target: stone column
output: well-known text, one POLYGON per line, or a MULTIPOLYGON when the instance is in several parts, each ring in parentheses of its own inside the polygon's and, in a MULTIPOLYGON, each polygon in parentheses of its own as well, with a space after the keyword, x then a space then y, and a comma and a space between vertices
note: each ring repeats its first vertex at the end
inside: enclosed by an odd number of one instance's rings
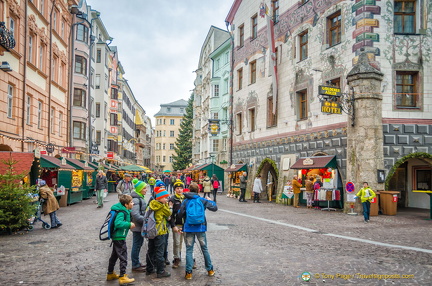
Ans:
MULTIPOLYGON (((370 65, 367 54, 363 52, 359 56, 358 62, 354 66, 347 76, 347 80, 349 87, 354 89, 354 111, 355 117, 353 126, 348 121, 347 134, 347 182, 352 181, 355 185, 356 192, 361 188, 364 182, 368 182, 370 187, 374 190, 384 190, 384 184, 377 182, 377 170, 384 168, 383 141, 382 116, 382 101, 381 84, 383 77, 383 73, 370 65)), ((361 204, 357 201, 355 208, 356 213, 361 211, 361 204)), ((349 211, 349 204, 345 203, 345 212, 349 211)))

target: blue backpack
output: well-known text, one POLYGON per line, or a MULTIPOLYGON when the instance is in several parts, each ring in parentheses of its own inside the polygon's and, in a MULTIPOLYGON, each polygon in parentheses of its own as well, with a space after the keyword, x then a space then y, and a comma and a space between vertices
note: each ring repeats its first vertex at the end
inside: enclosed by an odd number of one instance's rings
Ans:
POLYGON ((118 213, 121 212, 124 214, 124 220, 126 220, 126 212, 123 210, 111 210, 106 217, 105 221, 100 229, 100 231, 99 236, 100 240, 107 240, 111 239, 115 229, 114 226, 115 219, 118 213))
POLYGON ((148 207, 146 212, 144 216, 144 220, 143 225, 141 231, 141 235, 145 238, 149 239, 153 239, 158 235, 158 231, 156 225, 156 221, 154 215, 154 211, 152 210, 148 207))
POLYGON ((188 199, 188 201, 186 207, 186 223, 190 225, 199 225, 205 223, 205 207, 199 196, 198 198, 188 199))

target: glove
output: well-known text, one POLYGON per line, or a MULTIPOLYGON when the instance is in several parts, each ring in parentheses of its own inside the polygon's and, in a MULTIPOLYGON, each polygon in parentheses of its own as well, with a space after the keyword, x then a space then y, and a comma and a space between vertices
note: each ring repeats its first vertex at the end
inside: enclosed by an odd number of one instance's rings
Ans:
POLYGON ((354 195, 354 199, 357 199, 359 197, 355 196, 354 195))

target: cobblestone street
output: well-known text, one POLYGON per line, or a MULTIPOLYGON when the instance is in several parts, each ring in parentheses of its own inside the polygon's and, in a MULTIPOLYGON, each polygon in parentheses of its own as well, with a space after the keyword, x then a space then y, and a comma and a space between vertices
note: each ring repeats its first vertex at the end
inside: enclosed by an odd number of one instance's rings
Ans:
MULTIPOLYGON (((372 217, 369 224, 364 224, 361 216, 351 216, 338 212, 328 212, 268 203, 255 204, 250 201, 241 204, 235 199, 220 195, 218 199, 219 212, 207 212, 209 227, 207 235, 209 249, 216 273, 215 277, 207 277, 201 251, 194 249, 199 268, 193 271, 193 280, 184 280, 184 258, 179 269, 166 268, 173 274, 170 278, 157 279, 155 274, 147 277, 144 273, 130 273, 136 279, 135 285, 305 285, 309 284, 352 285, 430 285, 432 278, 432 248, 429 241, 432 236, 431 220, 426 220, 429 211, 400 211, 397 216, 384 216, 372 217), (386 275, 400 275, 400 278, 365 278, 369 274, 386 275), (309 272, 312 277, 308 283, 301 279, 302 272, 309 272)), ((12 235, 0 235, 0 269, 3 274, 0 278, 0 285, 118 285, 118 281, 105 281, 109 255, 111 251, 110 242, 98 240, 99 229, 111 205, 117 201, 117 194, 110 194, 103 209, 97 209, 92 199, 59 209, 58 215, 63 224, 60 229, 44 230, 38 221, 33 231, 12 235)), ((128 238, 128 274, 130 270, 131 234, 128 238)), ((146 245, 142 251, 142 262, 145 262, 146 245)), ((168 247, 172 247, 172 236, 168 247)), ((171 249, 168 256, 172 259, 171 249)))

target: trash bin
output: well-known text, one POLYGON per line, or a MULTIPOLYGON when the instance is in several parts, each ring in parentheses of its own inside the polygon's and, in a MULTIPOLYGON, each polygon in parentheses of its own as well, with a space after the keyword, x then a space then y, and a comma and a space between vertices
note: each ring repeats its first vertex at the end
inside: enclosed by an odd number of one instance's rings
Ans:
POLYGON ((381 205, 382 211, 384 215, 396 215, 397 211, 397 206, 398 196, 399 192, 395 191, 381 191, 380 193, 381 205))
POLYGON ((379 208, 379 196, 380 192, 376 191, 378 192, 375 192, 376 196, 371 202, 370 209, 370 216, 378 216, 379 208))

